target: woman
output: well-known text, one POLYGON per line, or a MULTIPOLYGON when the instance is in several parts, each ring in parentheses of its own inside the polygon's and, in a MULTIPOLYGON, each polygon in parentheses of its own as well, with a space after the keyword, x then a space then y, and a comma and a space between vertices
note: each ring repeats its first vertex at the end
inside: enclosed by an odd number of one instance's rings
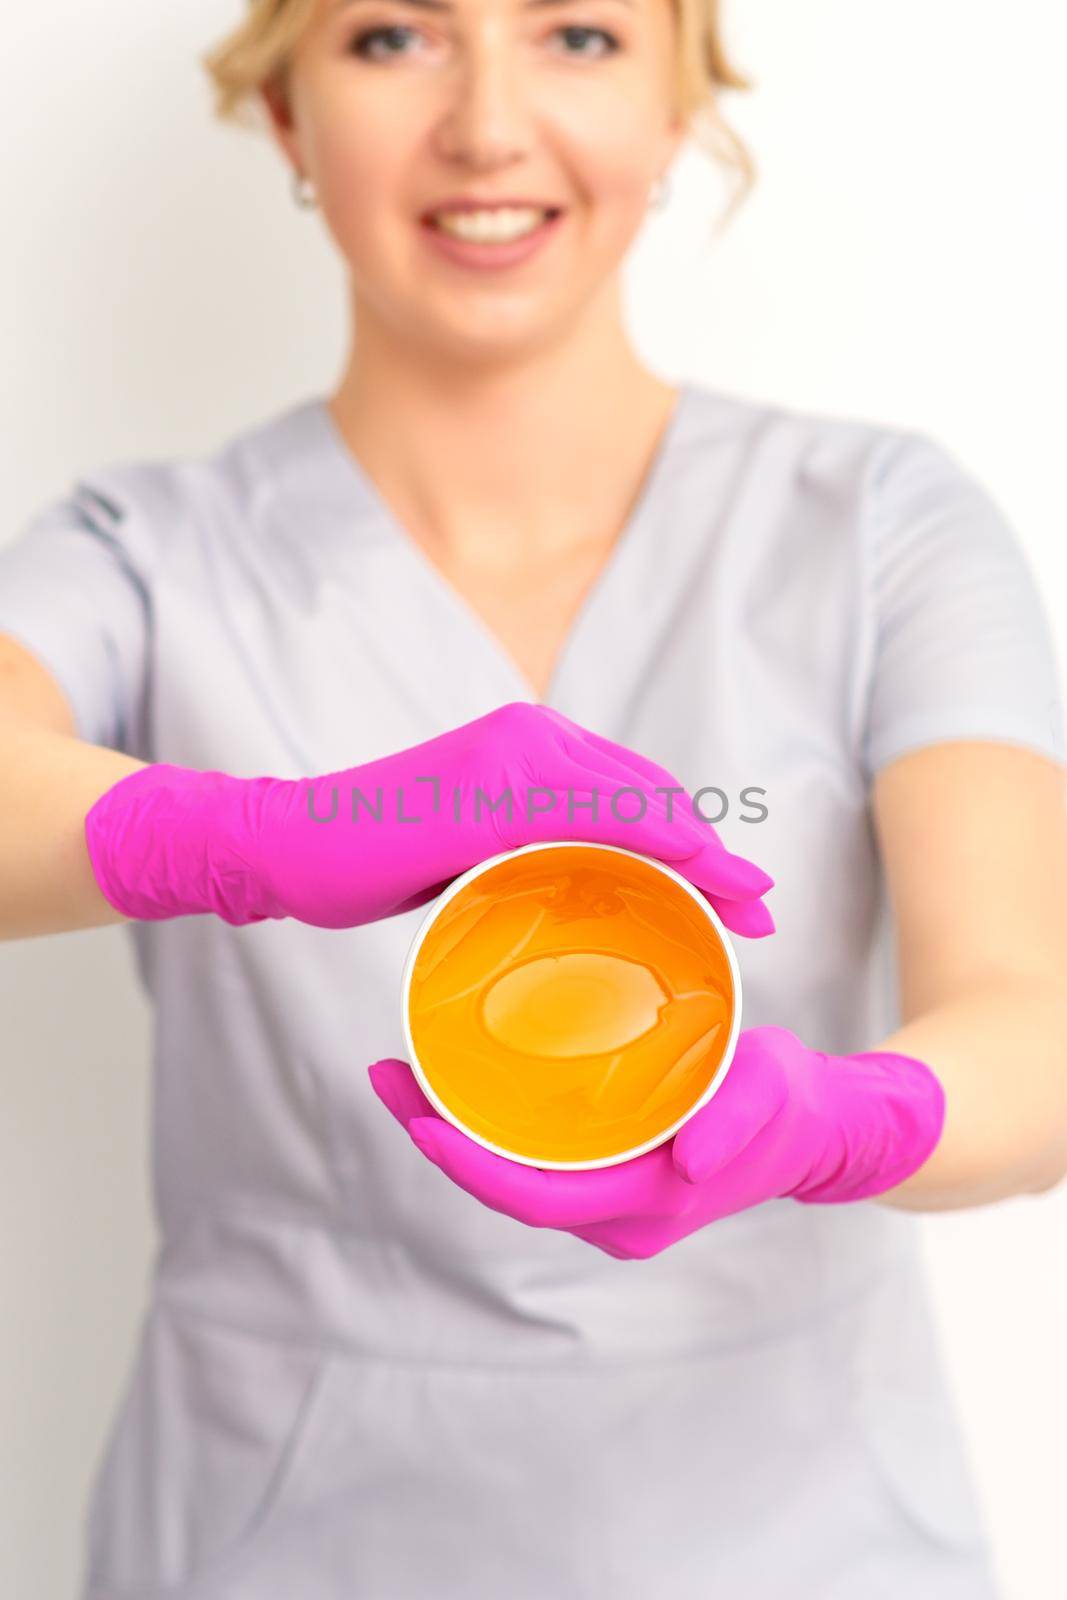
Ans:
POLYGON ((463 1600, 628 1597, 981 1600, 997 1593, 908 1215, 1050 1188, 1064 1172, 1065 734, 1046 616, 1015 537, 984 490, 926 436, 661 382, 640 365, 622 327, 618 267, 683 136, 732 84, 712 0, 569 0, 563 10, 502 0, 256 0, 243 27, 209 58, 226 112, 259 94, 303 204, 317 204, 349 270, 354 335, 338 388, 247 429, 205 460, 120 463, 87 476, 0 555, 8 805, 48 846, 4 863, 6 936, 127 920, 156 1015, 153 1157, 161 1243, 136 1360, 92 1493, 84 1600, 463 1600), (531 837, 609 837, 677 864, 740 936, 746 1025, 721 1095, 671 1143, 606 1173, 541 1173, 490 1157, 431 1114, 398 1050, 397 982, 420 907, 464 865, 531 837), (435 777, 457 795, 533 783, 559 799, 625 784, 647 801, 639 821, 548 812, 451 823, 416 785, 435 777), (425 802, 416 827, 320 829, 311 818, 341 779, 425 802))

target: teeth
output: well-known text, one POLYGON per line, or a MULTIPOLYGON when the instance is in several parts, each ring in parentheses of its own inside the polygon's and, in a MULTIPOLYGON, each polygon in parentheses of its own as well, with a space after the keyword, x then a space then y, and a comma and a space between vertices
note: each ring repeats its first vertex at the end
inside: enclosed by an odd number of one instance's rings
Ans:
POLYGON ((513 240, 528 233, 541 224, 547 214, 544 209, 499 207, 485 210, 462 212, 439 212, 434 214, 434 220, 442 230, 458 238, 478 242, 501 242, 513 240))

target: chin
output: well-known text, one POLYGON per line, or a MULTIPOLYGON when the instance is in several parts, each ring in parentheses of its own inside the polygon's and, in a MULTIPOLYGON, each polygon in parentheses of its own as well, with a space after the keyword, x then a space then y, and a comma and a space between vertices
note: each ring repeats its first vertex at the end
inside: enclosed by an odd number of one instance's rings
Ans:
POLYGON ((461 308, 452 316, 432 317, 424 314, 402 318, 402 325, 409 336, 416 333, 418 340, 458 359, 503 357, 543 351, 560 329, 560 318, 551 314, 548 308, 516 307, 514 315, 503 314, 499 307, 487 311, 472 305, 467 315, 461 308))

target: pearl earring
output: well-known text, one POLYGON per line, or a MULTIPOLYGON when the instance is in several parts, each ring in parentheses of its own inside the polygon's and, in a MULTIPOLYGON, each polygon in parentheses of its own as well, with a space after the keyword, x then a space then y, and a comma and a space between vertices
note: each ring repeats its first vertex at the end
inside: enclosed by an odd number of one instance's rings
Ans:
POLYGON ((310 209, 315 208, 317 201, 314 186, 311 180, 302 173, 293 170, 291 184, 294 201, 299 208, 310 209))
POLYGON ((659 179, 651 194, 648 209, 653 210, 661 210, 665 207, 670 195, 669 177, 664 173, 659 179))

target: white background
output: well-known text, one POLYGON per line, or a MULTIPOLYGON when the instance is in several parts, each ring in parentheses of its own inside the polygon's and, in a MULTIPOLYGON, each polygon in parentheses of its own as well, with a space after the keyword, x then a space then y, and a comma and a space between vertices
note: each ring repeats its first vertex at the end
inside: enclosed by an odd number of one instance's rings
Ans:
MULTIPOLYGON (((1067 365, 1064 72, 1067 27, 1045 0, 912 0, 726 0, 736 62, 758 80, 754 96, 728 95, 725 110, 753 146, 763 174, 756 193, 724 238, 708 250, 705 225, 724 193, 703 158, 689 151, 675 170, 672 201, 639 242, 629 264, 633 334, 646 361, 672 380, 683 375, 756 396, 928 430, 975 469, 1012 518, 1038 575, 1067 662, 1067 420, 1062 373, 1067 365)), ((3 539, 81 470, 110 461, 211 450, 232 432, 334 382, 346 330, 340 269, 317 215, 293 208, 280 159, 265 139, 215 125, 198 55, 241 14, 238 0, 24 3, 4 18, 0 412, 3 539)), ((77 1585, 85 1492, 129 1363, 154 1242, 147 1160, 149 1012, 118 928, 6 944, 0 950, 3 1115, 0 1119, 0 1593, 29 1600, 67 1600, 77 1585)), ((1067 1574, 1062 1542, 1067 1330, 1067 1190, 917 1222, 928 1242, 938 1313, 1009 1600, 1064 1600, 1067 1574)))

